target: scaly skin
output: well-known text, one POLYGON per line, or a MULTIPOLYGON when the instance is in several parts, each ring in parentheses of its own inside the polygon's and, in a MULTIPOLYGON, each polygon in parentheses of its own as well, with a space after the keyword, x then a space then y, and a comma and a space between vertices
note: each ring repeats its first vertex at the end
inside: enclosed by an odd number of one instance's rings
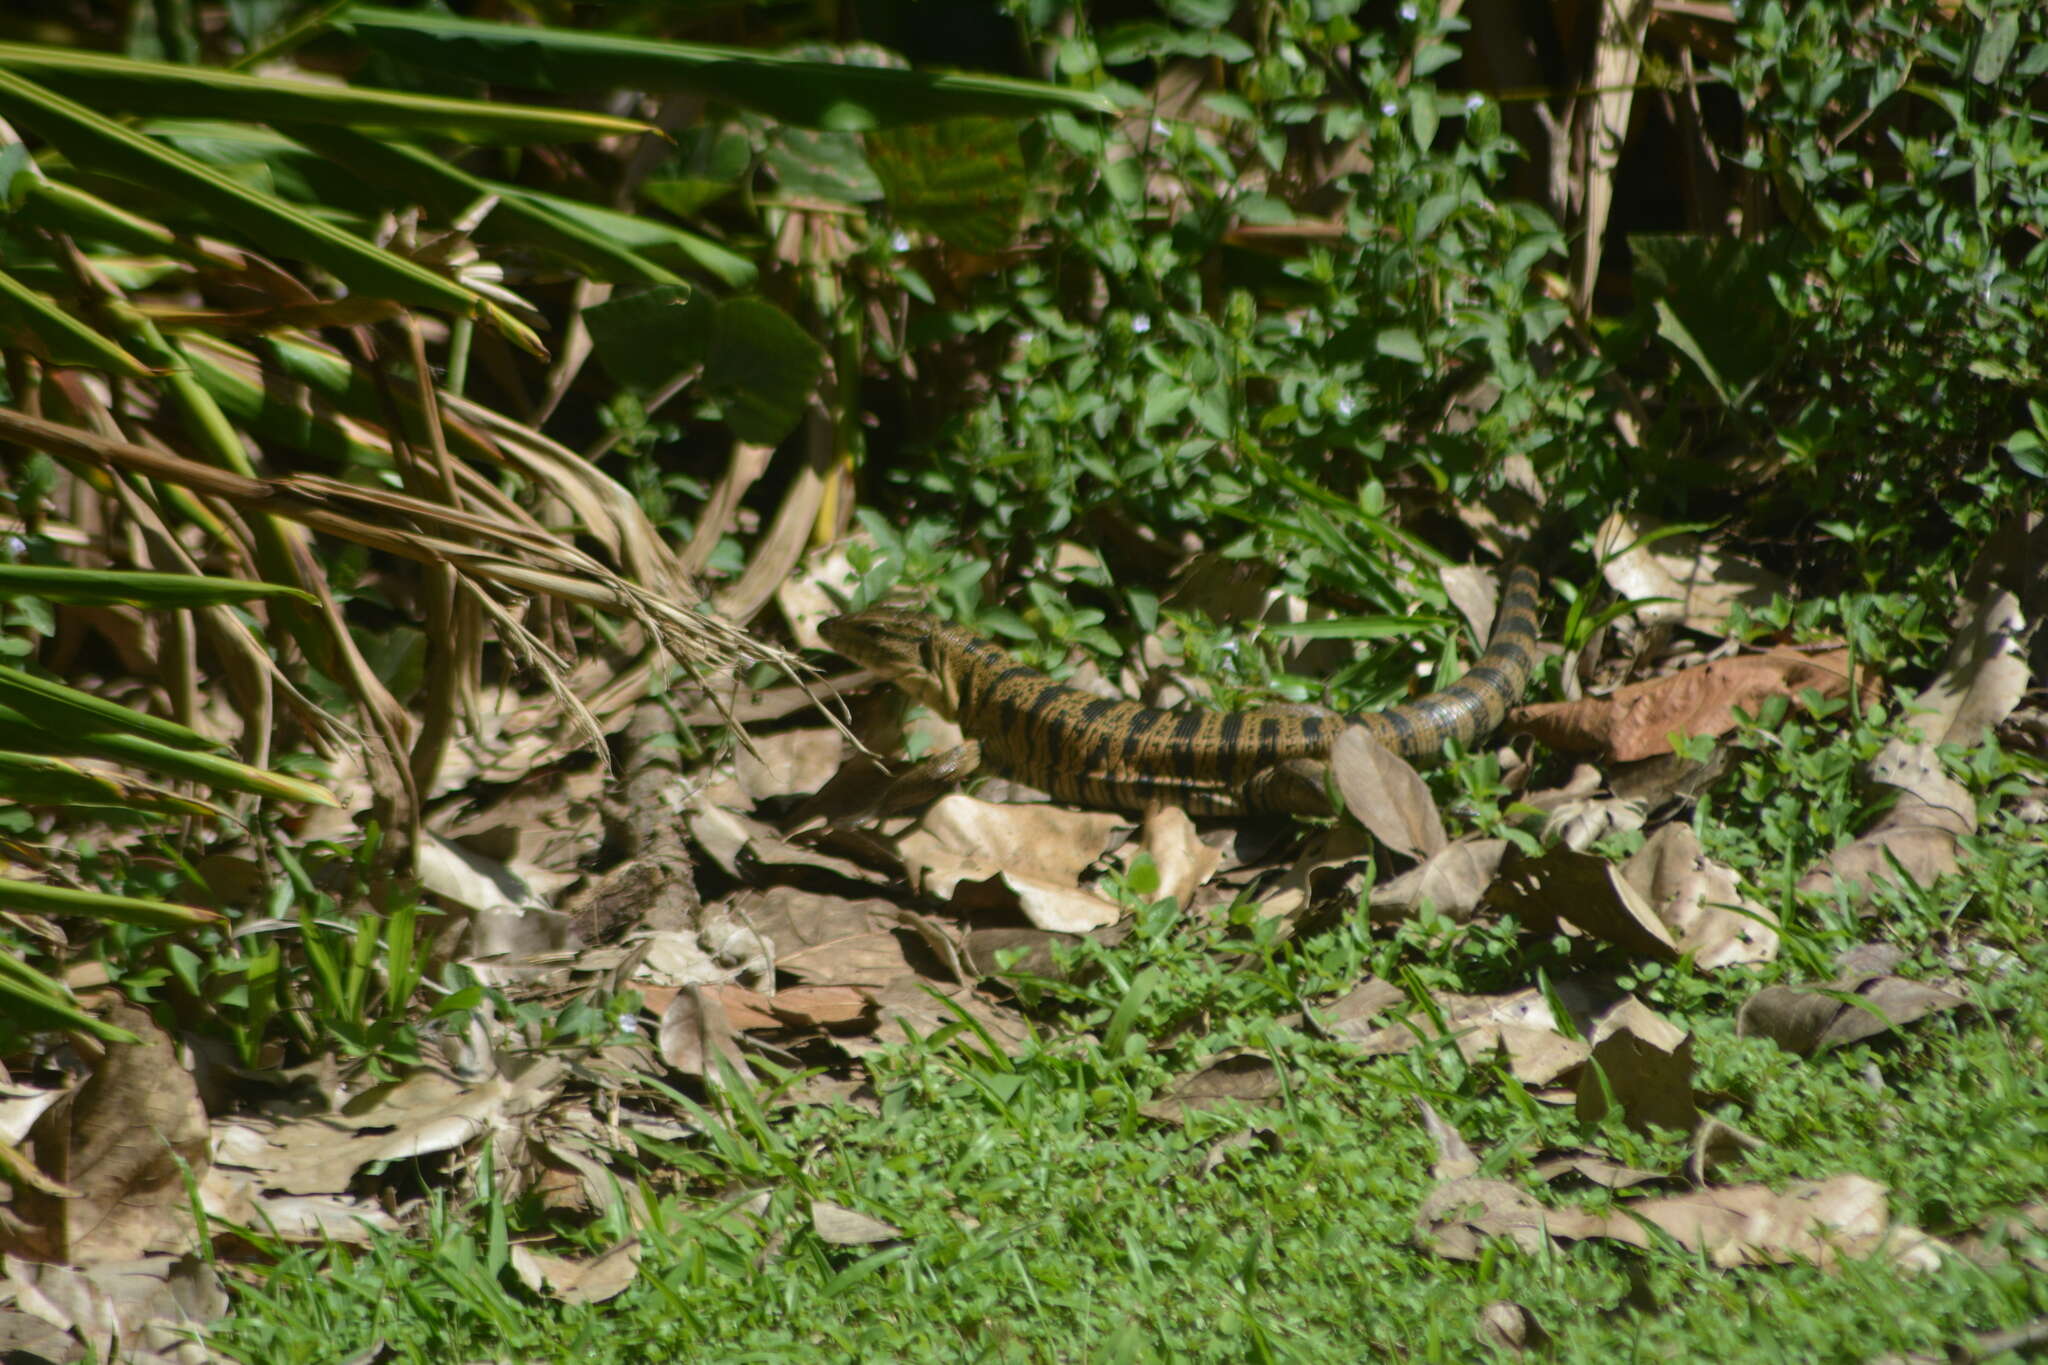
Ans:
POLYGON ((1131 701, 1103 699, 1063 685, 1017 662, 994 643, 962 627, 909 611, 876 609, 829 619, 819 631, 834 651, 883 675, 961 726, 971 752, 953 756, 946 769, 957 777, 988 768, 1070 803, 1136 811, 1155 801, 1179 804, 1195 815, 1233 815, 1260 811, 1326 815, 1330 809, 1324 774, 1331 746, 1344 728, 1357 725, 1390 750, 1412 761, 1436 757, 1448 737, 1472 745, 1493 732, 1518 699, 1534 666, 1539 628, 1540 577, 1519 565, 1509 573, 1489 647, 1471 669, 1448 689, 1381 711, 1346 715, 1309 708, 1272 708, 1235 713, 1152 708, 1131 701))

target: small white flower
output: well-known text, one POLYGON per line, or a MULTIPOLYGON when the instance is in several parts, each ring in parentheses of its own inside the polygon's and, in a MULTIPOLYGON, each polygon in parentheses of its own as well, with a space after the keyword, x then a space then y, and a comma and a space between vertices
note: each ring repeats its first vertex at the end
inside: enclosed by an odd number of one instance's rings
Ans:
POLYGON ((1946 160, 1951 154, 1949 147, 1944 144, 1933 146, 1930 150, 1931 156, 1937 160, 1946 160))
POLYGON ((1130 325, 1132 332, 1136 334, 1145 334, 1151 330, 1152 322, 1148 315, 1138 314, 1132 317, 1130 325))
POLYGON ((1162 120, 1154 119, 1151 123, 1151 130, 1154 136, 1163 138, 1169 135, 1169 130, 1167 126, 1162 120))
POLYGON ((1347 421, 1357 414, 1359 405, 1356 399, 1348 393, 1339 397, 1334 405, 1335 410, 1340 419, 1347 421))
POLYGON ((1390 118, 1396 116, 1399 111, 1398 103, 1390 99, 1383 102, 1379 108, 1382 115, 1390 118))
POLYGON ((1399 14, 1401 19, 1406 22, 1414 22, 1419 16, 1419 8, 1412 0, 1408 0, 1399 7, 1399 14))
POLYGON ((910 251, 912 244, 912 240, 908 233, 899 229, 892 233, 889 242, 891 250, 898 253, 910 251))
POLYGON ((637 1033, 641 1026, 640 1021, 636 1015, 622 1015, 618 1022, 619 1029, 622 1033, 631 1034, 637 1033))
POLYGON ((1469 94, 1463 106, 1467 113, 1475 112, 1484 106, 1485 101, 1483 96, 1477 93, 1469 94))

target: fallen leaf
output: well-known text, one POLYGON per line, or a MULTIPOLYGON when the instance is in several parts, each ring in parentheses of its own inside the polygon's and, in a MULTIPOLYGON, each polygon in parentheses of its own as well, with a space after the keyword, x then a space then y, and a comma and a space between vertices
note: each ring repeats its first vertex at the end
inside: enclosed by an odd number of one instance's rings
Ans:
POLYGON ((571 1258, 535 1251, 523 1244, 512 1246, 509 1261, 515 1273, 528 1288, 568 1304, 581 1305, 608 1302, 633 1284, 641 1257, 641 1243, 631 1237, 593 1258, 571 1258))
POLYGON ((1976 832, 1975 805, 1967 789, 1947 774, 1931 743, 1909 744, 1893 738, 1865 768, 1865 777, 1874 784, 1899 789, 1892 806, 1853 842, 1835 850, 1799 880, 1800 891, 1826 895, 1839 885, 1854 898, 1862 898, 1874 883, 1897 881, 1901 870, 1915 885, 1926 886, 1957 869, 1957 838, 1976 832))
POLYGON ((1559 848, 1533 860, 1520 863, 1493 884, 1486 902, 1540 933, 1559 920, 1637 956, 1668 962, 1679 957, 1678 945, 1645 898, 1623 876, 1620 869, 1596 855, 1559 848))
POLYGON ((120 1001, 109 1011, 108 1021, 139 1037, 140 1043, 109 1043, 87 1080, 40 1114, 31 1131, 34 1163, 46 1177, 76 1194, 67 1198, 27 1183, 14 1188, 8 1219, 0 1221, 0 1248, 29 1258, 82 1265, 131 1260, 151 1252, 187 1250, 195 1236, 184 1179, 186 1170, 203 1177, 210 1164, 207 1118, 191 1073, 179 1062, 175 1046, 144 1011, 120 1001))
POLYGON ((1608 1214, 1545 1206, 1517 1184, 1474 1177, 1443 1182, 1426 1196, 1418 1210, 1415 1229, 1419 1245, 1449 1259, 1478 1260, 1489 1238, 1505 1238, 1533 1253, 1551 1239, 1572 1240, 1601 1237, 1648 1249, 1663 1234, 1720 1267, 1801 1262, 1830 1266, 1842 1259, 1882 1255, 1903 1270, 1925 1270, 1940 1264, 1940 1245, 1916 1229, 1890 1223, 1885 1187, 1862 1176, 1844 1175, 1823 1181, 1796 1182, 1780 1193, 1760 1184, 1705 1190, 1681 1195, 1622 1201, 1608 1214))
POLYGON ((1520 1354, 1530 1351, 1546 1351, 1552 1339, 1528 1307, 1509 1300, 1497 1300, 1486 1305, 1481 1309, 1475 1324, 1475 1336, 1482 1346, 1508 1354, 1520 1354))
POLYGON ((1122 915, 1119 907, 1080 886, 1078 877, 1101 857, 1115 831, 1126 823, 1118 816, 1043 805, 1003 805, 956 794, 941 798, 897 845, 911 881, 921 892, 966 911, 1007 906, 1021 912, 1036 928, 1074 934, 1114 923, 1122 915))
POLYGON ((820 1239, 831 1245, 846 1246, 871 1245, 903 1239, 905 1234, 893 1225, 850 1208, 821 1199, 813 1199, 810 1203, 810 1217, 813 1228, 820 1239))
POLYGON ((741 1083, 752 1083, 754 1074, 737 1042, 722 1002, 717 994, 695 986, 682 988, 663 1013, 658 1038, 661 1057, 676 1071, 719 1084, 727 1067, 741 1083))
POLYGON ((1143 817, 1140 834, 1140 846, 1150 857, 1161 881, 1156 896, 1187 907, 1196 890, 1214 876, 1222 860, 1221 852, 1203 843, 1191 818, 1180 807, 1164 806, 1149 810, 1143 817))
MULTIPOLYGON (((1511 713, 1510 723, 1563 753, 1600 753, 1623 762, 1671 753, 1671 734, 1718 736, 1736 727, 1735 707, 1754 715, 1770 697, 1795 698, 1808 687, 1824 698, 1846 697, 1850 688, 1851 655, 1845 648, 1821 655, 1785 650, 1718 660, 1656 679, 1624 686, 1605 697, 1518 707, 1511 713)), ((1874 684, 1867 676, 1863 685, 1867 698, 1874 698, 1874 684)))
POLYGON ((228 1313, 229 1303, 212 1265, 201 1257, 157 1255, 82 1268, 61 1265, 33 1264, 8 1256, 0 1266, 0 1298, 12 1311, 0 1312, 0 1345, 9 1361, 76 1360, 88 1354, 95 1360, 118 1360, 134 1365, 224 1365, 225 1358, 205 1347, 197 1334, 228 1313))
POLYGON ((1612 1007, 1595 1026, 1589 1064, 1581 1071, 1575 1113, 1582 1123, 1595 1124, 1607 1113, 1610 1099, 1620 1105, 1627 1124, 1640 1130, 1654 1125, 1684 1133, 1692 1130, 1699 1117, 1690 1083, 1693 1071, 1691 1037, 1629 995, 1612 1007))
POLYGON ((1197 1071, 1171 1082, 1156 1098, 1139 1106, 1141 1114, 1164 1122, 1179 1123, 1192 1111, 1217 1109, 1232 1104, 1262 1105, 1276 1102, 1283 1092, 1283 1081, 1273 1060, 1265 1053, 1248 1049, 1233 1049, 1217 1055, 1197 1071))
POLYGON ((1464 1059, 1478 1064, 1501 1056, 1514 1076, 1525 1085, 1546 1086, 1580 1067, 1590 1053, 1586 1042, 1562 1034, 1548 999, 1536 988, 1495 996, 1465 996, 1442 992, 1432 1000, 1444 1020, 1444 1033, 1439 1035, 1429 1015, 1418 1008, 1396 1023, 1375 1028, 1363 1021, 1327 1029, 1333 1038, 1351 1043, 1361 1056, 1372 1057, 1406 1052, 1442 1036, 1451 1038, 1464 1059))
POLYGON ((1618 511, 1610 516, 1597 533, 1596 552, 1602 562, 1603 577, 1619 596, 1634 601, 1659 597, 1672 600, 1646 603, 1637 614, 1647 623, 1679 624, 1704 634, 1721 634, 1731 606, 1766 607, 1785 587, 1784 580, 1752 563, 1707 547, 1698 535, 1681 533, 1650 541, 1643 539, 1656 523, 1618 511))
POLYGON ((749 802, 757 804, 769 798, 808 795, 819 791, 840 767, 846 743, 837 729, 822 727, 787 731, 757 738, 750 748, 743 747, 735 757, 734 768, 736 782, 749 802))
POLYGON ((1906 722, 1926 743, 1974 745, 2012 713, 2027 690, 2030 674, 2022 643, 2028 624, 2017 595, 2007 590, 1990 593, 1976 605, 1969 622, 1955 637, 1942 672, 1912 701, 1906 722))
POLYGON ((1479 1161, 1472 1149, 1455 1127, 1441 1118, 1427 1100, 1417 1100, 1426 1132, 1431 1139, 1436 1153, 1432 1168, 1433 1177, 1441 1181, 1473 1176, 1479 1168, 1479 1161))
POLYGON ((1620 870, 1623 878, 1642 895, 1658 918, 1676 939, 1679 953, 1692 955, 1695 967, 1706 969, 1774 961, 1780 948, 1777 915, 1744 895, 1734 870, 1706 857, 1690 824, 1672 823, 1659 828, 1620 870))
POLYGON ((1967 1006, 1970 1002, 1964 997, 1937 987, 1894 976, 1851 976, 1827 986, 1770 986, 1750 997, 1737 1011, 1737 1036, 1766 1038, 1795 1055, 1812 1056, 1881 1034, 1930 1014, 1967 1006))
POLYGON ((1370 890, 1368 901, 1374 923, 1387 923, 1412 917, 1427 905, 1456 924, 1470 920, 1496 875, 1509 845, 1506 839, 1476 839, 1449 844, 1421 864, 1370 890))
POLYGON ((1562 1152, 1538 1160, 1531 1164, 1531 1173, 1546 1184, 1572 1177, 1598 1187, 1617 1190, 1670 1179, 1666 1173, 1631 1167, 1595 1152, 1562 1152))
POLYGON ((1390 849, 1409 858, 1422 859, 1443 850, 1448 840, 1428 787, 1413 767, 1377 741, 1360 725, 1347 726, 1336 738, 1328 761, 1347 809, 1365 828, 1390 849))

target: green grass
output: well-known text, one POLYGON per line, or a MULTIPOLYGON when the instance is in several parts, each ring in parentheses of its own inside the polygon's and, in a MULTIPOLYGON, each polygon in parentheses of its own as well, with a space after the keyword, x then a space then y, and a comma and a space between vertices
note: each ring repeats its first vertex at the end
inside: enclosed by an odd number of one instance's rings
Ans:
MULTIPOLYGON (((719 1140, 647 1154, 641 1186, 657 1210, 636 1284, 611 1304, 567 1308, 527 1293, 504 1265, 504 1235, 546 1223, 518 1200, 439 1214, 421 1239, 382 1239, 367 1252, 295 1251, 248 1287, 214 1344, 250 1362, 326 1361, 380 1339, 400 1361, 645 1359, 1184 1360, 1475 1359, 1475 1315, 1493 1299, 1519 1301, 1557 1338, 1558 1360, 1853 1360, 1941 1345, 2048 1312, 2048 1282, 2019 1258, 2048 1255, 2044 1236, 1989 1269, 1955 1257, 1938 1272, 1907 1278, 1878 1263, 1724 1271, 1673 1245, 1642 1253, 1602 1243, 1558 1244, 1533 1255, 1503 1245, 1476 1264, 1449 1263, 1417 1249, 1410 1232, 1433 1157, 1415 1102, 1425 1097, 1479 1149, 1489 1173, 1515 1180, 1540 1149, 1591 1144, 1620 1160, 1676 1171, 1684 1145, 1580 1126, 1568 1109, 1535 1104, 1493 1066, 1466 1066, 1451 1048, 1365 1062, 1278 1020, 1298 995, 1327 989, 1344 966, 1396 944, 1438 983, 1469 988, 1529 972, 1551 945, 1480 926, 1449 932, 1432 948, 1347 927, 1298 947, 1259 946, 1228 925, 1193 925, 1156 911, 1014 1061, 994 1057, 970 1031, 888 1051, 869 1060, 879 1115, 843 1108, 789 1110, 767 1125, 751 1103, 726 1104, 719 1140), (1220 1046, 1256 1042, 1286 1063, 1289 1091, 1275 1107, 1195 1114, 1179 1129, 1141 1117, 1139 1104, 1220 1046), (856 1207, 906 1231, 898 1244, 835 1248, 809 1230, 811 1197, 856 1207), (1150 969, 1152 990, 1116 1024, 1116 982, 1150 969), (737 1209, 753 1190, 773 1191, 758 1219, 737 1209), (1073 1028, 1122 1037, 1109 1048, 1073 1028)), ((1642 996, 1694 1027, 1702 1103, 1764 1142, 1716 1183, 1864 1174, 1890 1187, 1894 1218, 1943 1235, 1969 1230, 2048 1188, 2048 963, 2039 945, 2043 904, 2005 900, 1996 918, 2030 944, 1998 968, 1963 971, 1980 1011, 1928 1018, 1887 1039, 1804 1061, 1732 1033, 1733 1003, 1788 967, 1698 977, 1683 965, 1641 981, 1642 996)), ((2011 868, 1985 855, 1963 876, 1906 898, 1923 910, 1862 927, 1909 950, 1909 975, 1954 944, 1959 906, 1969 938, 2011 868)), ((575 1234, 599 1249, 620 1236, 616 1223, 575 1234)), ((2040 850, 2013 841, 2002 850, 2040 871, 2040 850)), ((1826 946, 1845 926, 1817 918, 1808 933, 1826 946)), ((1550 1191, 1544 1198, 1598 1203, 1611 1195, 1550 1191)))

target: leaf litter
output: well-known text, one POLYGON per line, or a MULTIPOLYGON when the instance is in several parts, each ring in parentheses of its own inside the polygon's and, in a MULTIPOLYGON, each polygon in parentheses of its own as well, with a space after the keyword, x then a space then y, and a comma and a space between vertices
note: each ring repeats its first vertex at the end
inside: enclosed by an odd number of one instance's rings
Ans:
MULTIPOLYGON (((748 755, 665 788, 713 895, 649 917, 615 916, 595 941, 552 902, 573 869, 520 859, 490 832, 517 822, 516 807, 464 798, 464 839, 432 842, 430 891, 461 914, 454 952, 517 998, 571 1000, 600 988, 641 993, 640 1035, 575 1058, 526 1058, 503 1022, 475 1044, 379 1085, 328 1084, 311 1105, 239 1099, 210 1110, 161 1035, 109 1049, 84 1082, 54 1100, 31 1093, 34 1170, 73 1197, 19 1201, 0 1248, 19 1303, 57 1270, 18 1257, 146 1267, 125 1309, 102 1287, 64 1290, 81 1308, 32 1315, 63 1340, 109 1342, 185 1312, 165 1297, 195 1231, 172 1151, 187 1162, 210 1218, 292 1240, 359 1240, 418 1218, 420 1182, 467 1182, 488 1139, 509 1192, 530 1189, 556 1209, 646 1216, 614 1160, 636 1134, 684 1142, 698 1119, 675 1111, 671 1086, 715 1089, 758 1079, 762 1059, 803 1073, 767 1102, 872 1104, 861 1059, 876 1048, 947 1034, 1016 1054, 1034 1029, 1003 963, 1052 978, 1058 945, 1120 939, 1131 920, 1105 874, 1156 875, 1152 894, 1204 914, 1240 895, 1297 935, 1365 900, 1375 925, 1502 918, 1595 957, 1733 971, 1773 962, 1780 946, 1775 915, 1678 820, 1645 821, 1660 798, 1613 796, 1622 759, 1668 751, 1671 731, 1717 735, 1765 695, 1847 694, 1847 657, 1782 652, 1713 662, 1564 711, 1517 713, 1559 744, 1575 734, 1610 767, 1584 766, 1547 812, 1567 845, 1532 857, 1515 838, 1449 838, 1428 787, 1407 765, 1348 736, 1332 766, 1356 826, 1339 826, 1278 863, 1251 861, 1273 844, 1216 838, 1170 807, 1129 817, 953 794, 902 815, 819 819, 818 807, 857 766, 838 730, 799 729, 763 736, 748 755), (112 1139, 94 1113, 123 1103, 141 1074, 172 1144, 112 1139), (1620 864, 1586 850, 1602 836, 1637 825, 1650 831, 1637 852, 1620 864)), ((1608 1119, 1690 1140, 1685 1172, 1639 1170, 1594 1147, 1532 1158, 1527 1175, 1545 1192, 1573 1183, 1607 1193, 1606 1212, 1547 1202, 1523 1183, 1480 1175, 1486 1161, 1430 1110, 1423 1121, 1438 1145, 1438 1183, 1416 1211, 1416 1240, 1433 1254, 1471 1260, 1496 1238, 1524 1247, 1596 1237, 1644 1248, 1669 1239, 1723 1267, 1880 1256, 1915 1270, 1939 1263, 1941 1244, 1892 1218, 1884 1188, 1861 1175, 1820 1173, 1782 1188, 1711 1184, 1713 1172, 1755 1146, 1694 1091, 1691 1036, 1587 966, 1558 979, 1484 996, 1370 979, 1306 1009, 1298 1021, 1367 1065, 1420 1048, 1450 1047, 1471 1066, 1493 1066, 1597 1133, 1608 1119)), ((1896 741, 1865 772, 1899 797, 1865 832, 1810 871, 1813 878, 1936 873, 1975 813, 1931 748, 2003 722, 2017 700, 2012 608, 1988 597, 1923 703, 1922 745, 1896 741)), ((1821 985, 1767 987, 1742 1008, 1738 1029, 1809 1057, 1968 1003, 1943 987, 1865 971, 1821 985)), ((1245 1046, 1214 1055, 1140 1106, 1156 1122, 1279 1105, 1291 1084, 1284 1052, 1245 1046)), ((512 1265, 533 1292, 579 1303, 601 1303, 633 1283, 640 1247, 631 1237, 595 1257, 519 1245, 512 1265)), ((797 1207, 827 1245, 874 1246, 906 1235, 874 1214, 809 1196, 797 1207)), ((1492 1305, 1475 1332, 1510 1351, 1542 1341, 1542 1328, 1517 1304, 1492 1305)), ((1694 629, 1752 589, 1716 594, 1678 577, 1685 610, 1665 625, 1694 629)), ((1230 1159, 1257 1160, 1262 1127, 1243 1127, 1230 1159)))

